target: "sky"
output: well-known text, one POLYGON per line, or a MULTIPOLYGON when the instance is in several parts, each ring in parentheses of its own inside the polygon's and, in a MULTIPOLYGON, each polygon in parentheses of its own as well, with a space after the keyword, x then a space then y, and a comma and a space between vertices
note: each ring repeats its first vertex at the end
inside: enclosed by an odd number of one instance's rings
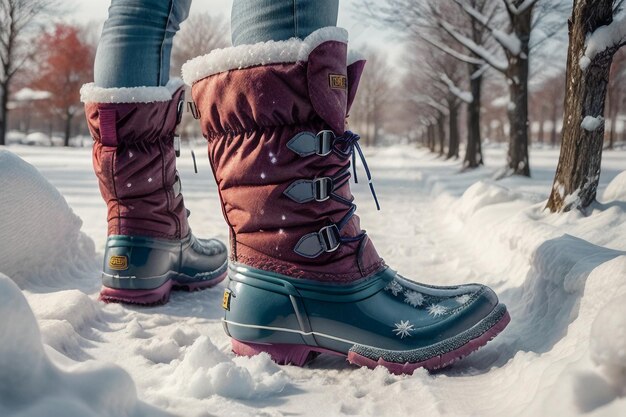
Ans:
MULTIPOLYGON (((397 61, 402 52, 402 47, 391 31, 382 30, 355 16, 358 0, 340 0, 340 5, 338 21, 338 25, 348 30, 350 34, 350 42, 352 47, 358 48, 365 45, 386 51, 392 61, 397 61)), ((71 12, 64 15, 64 20, 69 21, 85 23, 101 24, 106 18, 110 0, 71 0, 71 12)), ((193 0, 190 13, 199 12, 208 12, 214 15, 230 16, 232 0, 193 0)))

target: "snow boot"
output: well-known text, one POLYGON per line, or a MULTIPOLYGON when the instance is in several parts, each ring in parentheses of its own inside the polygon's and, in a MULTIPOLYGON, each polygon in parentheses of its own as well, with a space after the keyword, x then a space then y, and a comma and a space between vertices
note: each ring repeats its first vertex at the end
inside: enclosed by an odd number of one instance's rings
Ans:
POLYGON ((370 367, 382 365, 394 373, 411 373, 418 367, 441 368, 484 345, 507 326, 510 316, 493 291, 479 284, 439 287, 410 282, 386 266, 358 221, 349 184, 350 168, 358 155, 371 179, 356 134, 345 130, 345 121, 366 62, 347 58, 347 32, 339 28, 322 28, 306 38, 241 46, 216 51, 188 62, 183 69, 183 77, 192 87, 193 99, 198 108, 226 220, 230 228, 231 262, 228 269, 229 283, 223 298, 225 332, 231 337, 234 353, 249 356, 266 351, 277 363, 302 365, 320 353, 343 355, 354 364, 370 367))
POLYGON ((108 233, 103 266, 101 300, 141 304, 157 304, 166 302, 172 289, 194 290, 213 286, 225 278, 227 266, 227 250, 224 244, 215 239, 205 240, 194 238, 187 221, 188 213, 184 206, 180 180, 176 169, 175 130, 181 118, 184 101, 184 88, 181 80, 172 80, 166 87, 100 88, 88 83, 81 90, 81 98, 84 103, 89 129, 94 139, 93 162, 101 193, 108 207, 108 233))

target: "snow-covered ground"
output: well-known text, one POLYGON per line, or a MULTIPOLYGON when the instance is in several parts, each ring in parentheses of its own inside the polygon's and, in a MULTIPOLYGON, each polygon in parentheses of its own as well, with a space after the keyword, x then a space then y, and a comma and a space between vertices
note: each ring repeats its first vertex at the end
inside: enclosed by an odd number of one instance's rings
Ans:
MULTIPOLYGON (((142 308, 97 302, 98 270, 105 238, 105 208, 100 198, 88 149, 62 149, 13 146, 0 152, 0 416, 90 417, 157 416, 169 414, 190 417, 217 415, 304 416, 366 415, 377 416, 525 416, 626 415, 626 151, 612 151, 604 155, 599 201, 587 214, 552 215, 543 211, 559 151, 533 148, 531 152, 532 179, 508 178, 497 182, 490 179, 504 159, 504 148, 487 148, 487 168, 460 174, 458 162, 443 161, 424 151, 403 147, 366 151, 383 210, 376 213, 366 185, 354 185, 362 223, 388 263, 404 275, 419 281, 442 284, 476 281, 492 286, 511 310, 512 322, 506 330, 486 347, 452 367, 432 374, 419 370, 412 376, 392 376, 383 369, 357 369, 339 358, 321 356, 304 368, 276 365, 267 357, 235 358, 220 324, 222 286, 198 293, 175 293, 166 307, 142 308), (13 154, 34 165, 52 185, 45 182, 34 169, 13 154)), ((188 149, 178 161, 191 223, 196 235, 228 238, 207 159, 199 158, 199 174, 194 174, 188 149)))

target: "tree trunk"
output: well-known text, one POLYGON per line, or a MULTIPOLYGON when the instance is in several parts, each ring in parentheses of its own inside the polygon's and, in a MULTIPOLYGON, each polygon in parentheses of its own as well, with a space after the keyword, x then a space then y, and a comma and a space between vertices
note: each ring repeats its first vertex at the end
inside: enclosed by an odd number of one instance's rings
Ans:
POLYGON ((9 86, 7 82, 0 87, 1 91, 0 104, 0 146, 5 145, 6 143, 6 137, 8 121, 8 88, 9 86))
POLYGON ((616 111, 614 113, 610 115, 611 119, 611 122, 609 136, 609 142, 607 146, 607 149, 612 149, 614 148, 614 144, 616 133, 617 123, 617 119, 618 115, 616 111))
POLYGON ((558 135, 557 129, 558 119, 558 113, 556 104, 555 102, 553 106, 552 116, 552 120, 551 141, 551 145, 553 148, 556 147, 558 135))
POLYGON ((544 125, 545 123, 545 115, 547 111, 547 106, 542 106, 542 110, 541 115, 539 122, 538 142, 542 144, 544 143, 545 135, 544 125))
POLYGON ((428 127, 428 147, 430 151, 434 153, 435 151, 436 146, 435 131, 435 125, 431 123, 428 127))
POLYGON ((65 147, 69 147, 69 143, 71 135, 72 122, 73 116, 68 112, 67 112, 65 118, 65 124, 64 141, 64 145, 65 147))
POLYGON ((458 105, 455 101, 448 102, 449 116, 449 144, 448 148, 447 159, 454 158, 458 159, 459 155, 459 145, 460 137, 459 139, 458 116, 458 105))
POLYGON ((467 105, 467 145, 463 164, 464 168, 475 168, 483 164, 483 159, 481 143, 480 120, 482 80, 482 75, 474 77, 472 77, 480 67, 474 64, 469 65, 470 79, 470 87, 473 98, 472 102, 467 105))
POLYGON ((513 28, 521 43, 521 52, 519 56, 510 54, 508 56, 509 65, 506 74, 509 84, 510 102, 508 108, 508 117, 510 125, 509 147, 507 161, 508 174, 530 176, 530 170, 528 160, 528 138, 529 134, 528 111, 529 42, 532 18, 532 6, 526 11, 516 15, 512 19, 513 28))
POLYGON ((446 140, 445 123, 444 116, 441 112, 437 118, 437 131, 439 143, 439 155, 442 156, 445 154, 445 138, 446 140))
POLYGON ((567 83, 561 149, 559 160, 552 190, 547 206, 552 212, 568 211, 574 208, 584 208, 590 205, 595 199, 600 173, 604 131, 603 120, 598 128, 590 131, 582 127, 583 119, 588 116, 598 118, 603 116, 611 62, 617 47, 607 49, 595 56, 585 71, 580 68, 580 59, 585 50, 585 42, 587 35, 594 32, 598 27, 611 24, 613 16, 613 0, 576 0, 569 24, 569 43, 566 79, 567 83))

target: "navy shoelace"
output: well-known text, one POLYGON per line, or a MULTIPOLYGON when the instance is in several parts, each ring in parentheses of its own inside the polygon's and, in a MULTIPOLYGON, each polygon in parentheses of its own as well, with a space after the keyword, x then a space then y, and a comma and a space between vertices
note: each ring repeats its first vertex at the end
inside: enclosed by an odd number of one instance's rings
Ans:
POLYGON ((333 152, 343 158, 351 157, 353 172, 355 183, 358 183, 358 180, 356 168, 356 157, 355 148, 358 153, 365 170, 370 190, 376 204, 377 210, 380 210, 380 205, 373 184, 371 174, 364 155, 358 141, 360 140, 360 136, 352 131, 347 131, 341 136, 336 137, 333 146, 333 152))
MULTIPOLYGON (((356 167, 356 153, 357 151, 365 170, 370 190, 376 204, 377 210, 380 210, 379 202, 373 184, 371 174, 364 155, 359 144, 360 136, 350 131, 346 131, 343 135, 335 138, 332 147, 332 151, 338 156, 343 159, 351 158, 351 162, 355 183, 358 183, 356 167)), ((353 202, 333 193, 330 197, 349 206, 349 210, 341 220, 336 225, 340 232, 356 212, 357 206, 353 202)), ((365 231, 362 232, 352 237, 339 236, 339 241, 342 243, 356 242, 362 240, 366 235, 365 231)), ((349 167, 347 167, 336 176, 342 179, 336 186, 337 189, 347 182, 349 177, 349 167)))

